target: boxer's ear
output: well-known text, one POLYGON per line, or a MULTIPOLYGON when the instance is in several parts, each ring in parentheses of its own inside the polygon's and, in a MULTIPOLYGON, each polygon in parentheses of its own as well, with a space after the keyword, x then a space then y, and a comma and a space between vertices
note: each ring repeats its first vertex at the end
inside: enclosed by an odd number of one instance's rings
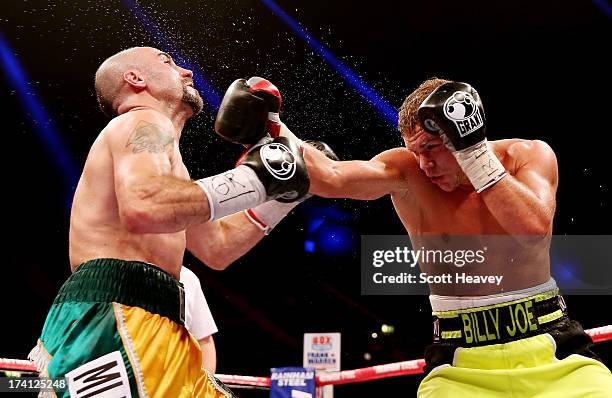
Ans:
POLYGON ((124 72, 123 77, 124 81, 132 87, 136 89, 143 89, 147 86, 143 76, 138 70, 134 69, 130 69, 124 72))

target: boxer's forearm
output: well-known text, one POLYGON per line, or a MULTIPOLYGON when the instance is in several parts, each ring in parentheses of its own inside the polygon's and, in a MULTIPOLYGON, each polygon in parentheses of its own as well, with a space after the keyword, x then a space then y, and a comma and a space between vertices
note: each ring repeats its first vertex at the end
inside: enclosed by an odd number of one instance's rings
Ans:
POLYGON ((389 180, 378 170, 370 166, 368 161, 342 161, 334 163, 334 167, 328 170, 327 175, 311 183, 311 192, 316 195, 329 198, 344 198, 360 200, 372 200, 377 199, 387 194, 391 193, 391 188, 397 184, 387 184, 389 180))
MULTIPOLYGON (((373 200, 390 193, 397 187, 397 181, 398 173, 391 171, 380 161, 335 161, 331 159, 322 152, 307 145, 303 145, 304 159, 307 166, 310 179, 310 193, 327 198, 346 198, 360 200, 373 200)), ((280 135, 301 143, 302 141, 293 134, 286 125, 282 122, 280 135)))
POLYGON ((512 235, 546 236, 550 232, 554 213, 554 207, 542 202, 538 196, 534 193, 524 184, 512 176, 508 175, 507 177, 501 180, 496 184, 480 193, 480 194, 489 210, 505 231, 512 235))
POLYGON ((128 194, 119 203, 120 216, 127 229, 134 233, 171 233, 181 231, 191 226, 202 223, 210 219, 210 212, 207 197, 197 185, 192 182, 167 176, 155 176, 143 180, 125 190, 128 194))
POLYGON ((218 270, 222 270, 241 257, 251 249, 265 236, 264 232, 250 221, 243 211, 211 222, 193 226, 187 230, 187 249, 201 261, 211 268, 218 270))
POLYGON ((304 154, 310 178, 310 193, 319 196, 329 198, 346 198, 360 200, 371 200, 379 198, 398 188, 398 182, 401 178, 398 172, 385 167, 384 163, 375 160, 367 161, 333 161, 314 148, 306 148, 304 154))

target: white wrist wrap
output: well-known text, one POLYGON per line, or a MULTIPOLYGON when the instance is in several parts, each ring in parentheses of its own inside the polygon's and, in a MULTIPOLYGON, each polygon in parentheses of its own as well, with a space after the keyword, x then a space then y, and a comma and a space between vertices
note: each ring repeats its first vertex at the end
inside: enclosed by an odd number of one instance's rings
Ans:
POLYGON ((281 122, 280 117, 278 112, 268 112, 268 120, 269 120, 276 123, 281 124, 281 122))
POLYGON ((453 154, 464 172, 474 187, 477 193, 479 193, 501 180, 507 173, 504 167, 489 147, 486 138, 484 141, 465 149, 453 152, 453 154))
POLYGON ((273 200, 261 204, 253 208, 245 210, 245 213, 251 222, 260 228, 267 236, 273 228, 294 208, 300 203, 299 201, 288 203, 279 202, 275 200, 273 200))
POLYGON ((254 172, 249 166, 241 165, 233 169, 217 175, 194 181, 204 192, 208 198, 210 213, 210 221, 256 206, 262 203, 266 200, 266 192, 264 187, 254 172))

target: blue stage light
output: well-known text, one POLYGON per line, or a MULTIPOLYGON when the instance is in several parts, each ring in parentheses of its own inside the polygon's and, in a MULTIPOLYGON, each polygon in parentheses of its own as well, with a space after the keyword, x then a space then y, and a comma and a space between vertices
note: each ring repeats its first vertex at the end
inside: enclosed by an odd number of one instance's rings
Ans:
POLYGON ((330 204, 321 205, 318 201, 313 200, 312 202, 307 202, 300 208, 307 220, 307 226, 306 230, 308 238, 305 242, 305 252, 320 252, 329 255, 344 255, 353 252, 354 248, 354 231, 346 225, 352 218, 352 214, 341 210, 337 206, 330 204))
POLYGON ((553 253, 551 260, 551 273, 553 277, 562 288, 573 288, 581 285, 580 268, 578 265, 567 259, 559 259, 553 253))
POLYGON ((315 242, 311 240, 306 240, 304 243, 304 248, 305 252, 312 253, 315 251, 316 247, 315 242))
POLYGON ((325 202, 317 200, 310 200, 299 207, 301 211, 309 220, 313 221, 317 219, 323 219, 323 221, 331 221, 343 223, 351 220, 354 216, 352 213, 343 211, 335 205, 325 202))
POLYGON ((316 242, 319 249, 326 254, 331 255, 343 255, 351 253, 354 248, 353 230, 348 227, 334 224, 324 224, 319 230, 316 235, 316 242))
POLYGON ((607 17, 612 17, 612 5, 610 4, 605 0, 594 0, 594 3, 604 12, 609 16, 607 17))
POLYGON ((310 235, 310 233, 313 233, 326 221, 322 218, 313 218, 307 221, 307 231, 310 235))
POLYGON ((311 48, 331 65, 350 86, 366 99, 394 129, 397 125, 398 115, 396 109, 382 98, 365 82, 354 73, 350 68, 345 65, 334 55, 324 45, 314 38, 291 17, 272 0, 262 0, 262 2, 286 24, 293 30, 295 34, 306 42, 311 48))
POLYGON ((76 165, 67 148, 63 142, 60 134, 56 131, 51 118, 45 110, 33 86, 28 83, 28 79, 16 56, 12 52, 8 43, 0 32, 0 58, 2 67, 9 83, 14 89, 22 105, 31 116, 30 121, 34 130, 39 136, 45 149, 60 170, 65 182, 65 191, 67 206, 70 207, 72 194, 77 185, 80 174, 76 165))

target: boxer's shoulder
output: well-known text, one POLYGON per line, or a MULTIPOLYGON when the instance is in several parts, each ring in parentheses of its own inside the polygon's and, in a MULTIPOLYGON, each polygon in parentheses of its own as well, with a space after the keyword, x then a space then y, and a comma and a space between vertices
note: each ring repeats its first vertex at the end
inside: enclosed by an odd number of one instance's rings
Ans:
MULTIPOLYGON (((387 175, 397 180, 410 180, 413 176, 418 174, 418 161, 411 151, 404 147, 399 147, 387 150, 377 155, 373 159, 383 164, 387 175)), ((407 186, 403 186, 402 189, 409 187, 407 186)))
POLYGON ((552 161, 556 162, 555 154, 553 150, 545 141, 539 140, 515 139, 504 139, 502 140, 490 141, 491 147, 504 164, 508 163, 515 164, 521 164, 537 158, 541 161, 552 161))
POLYGON ((411 180, 415 178, 422 178, 422 172, 419 166, 419 161, 417 155, 406 147, 402 147, 400 148, 396 148, 395 154, 396 158, 395 161, 396 166, 400 169, 405 179, 411 180))
POLYGON ((536 149, 543 146, 550 148, 550 146, 544 141, 536 139, 537 140, 533 140, 518 138, 511 138, 507 139, 495 140, 490 140, 489 143, 495 148, 503 148, 507 150, 512 150, 510 149, 527 151, 529 150, 536 149))
POLYGON ((157 111, 150 109, 144 109, 127 112, 112 119, 100 134, 101 138, 105 139, 112 145, 117 145, 124 146, 135 139, 139 140, 148 139, 152 139, 166 141, 174 141, 174 128, 170 120, 164 115, 157 111))
POLYGON ((386 166, 391 168, 395 168, 399 170, 407 170, 415 166, 418 166, 418 162, 415 156, 411 151, 404 147, 399 147, 387 150, 377 155, 374 159, 383 162, 386 166))
POLYGON ((387 174, 395 184, 390 190, 390 192, 394 200, 402 199, 403 202, 408 197, 408 193, 414 190, 414 184, 421 176, 417 158, 413 152, 404 147, 400 147, 384 151, 375 158, 382 162, 385 166, 387 174))

